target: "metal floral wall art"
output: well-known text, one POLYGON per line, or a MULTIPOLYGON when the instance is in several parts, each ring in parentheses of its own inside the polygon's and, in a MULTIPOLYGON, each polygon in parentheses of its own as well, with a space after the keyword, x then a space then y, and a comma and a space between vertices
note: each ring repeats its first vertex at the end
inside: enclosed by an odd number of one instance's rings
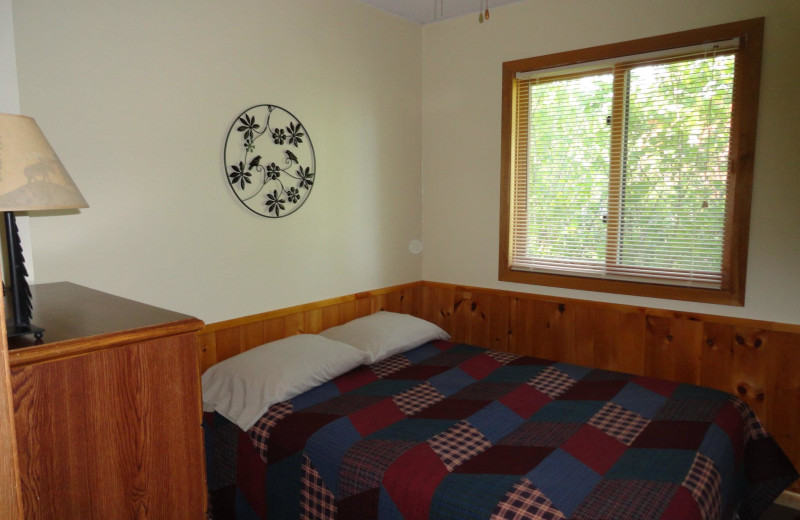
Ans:
POLYGON ((241 203, 253 212, 265 217, 276 218, 288 216, 300 208, 310 195, 315 181, 316 169, 314 149, 306 128, 290 111, 274 105, 256 105, 242 112, 231 126, 226 139, 224 158, 227 178, 232 190, 241 203))

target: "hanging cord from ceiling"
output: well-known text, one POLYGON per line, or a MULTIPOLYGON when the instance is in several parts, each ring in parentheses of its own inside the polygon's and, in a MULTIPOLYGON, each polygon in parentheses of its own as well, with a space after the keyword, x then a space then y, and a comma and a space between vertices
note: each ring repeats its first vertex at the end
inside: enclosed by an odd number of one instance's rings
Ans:
POLYGON ((434 0, 434 21, 439 21, 443 20, 443 4, 444 0, 434 0))
POLYGON ((485 19, 487 22, 490 17, 489 4, 489 0, 480 0, 479 13, 479 23, 483 23, 485 19))
MULTIPOLYGON (((479 0, 479 23, 484 23, 485 20, 488 21, 490 17, 490 13, 489 4, 490 0, 479 0)), ((443 6, 444 0, 434 0, 434 15, 433 20, 434 22, 444 20, 443 11, 443 6)))

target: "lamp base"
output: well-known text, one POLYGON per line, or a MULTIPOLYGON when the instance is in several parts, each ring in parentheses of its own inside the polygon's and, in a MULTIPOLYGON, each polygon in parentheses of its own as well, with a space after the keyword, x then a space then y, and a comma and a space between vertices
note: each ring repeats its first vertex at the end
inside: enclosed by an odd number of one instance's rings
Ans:
POLYGON ((42 340, 44 329, 29 323, 32 313, 31 292, 26 279, 27 273, 24 264, 24 258, 14 213, 8 210, 5 214, 6 237, 8 260, 8 268, 10 276, 11 307, 13 311, 13 318, 6 319, 7 336, 12 337, 33 334, 38 342, 42 340))
POLYGON ((29 334, 33 334, 36 340, 42 340, 45 329, 32 324, 14 324, 12 320, 7 320, 6 327, 7 325, 7 337, 11 338, 12 337, 20 336, 29 334))

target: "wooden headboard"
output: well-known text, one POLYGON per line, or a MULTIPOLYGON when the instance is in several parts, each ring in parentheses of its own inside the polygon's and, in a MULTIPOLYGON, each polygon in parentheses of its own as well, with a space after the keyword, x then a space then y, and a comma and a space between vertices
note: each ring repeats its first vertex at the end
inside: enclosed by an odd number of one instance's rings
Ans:
MULTIPOLYGON (((795 325, 681 312, 430 282, 415 282, 274 311, 208 325, 198 333, 202 368, 264 343, 299 333, 313 333, 382 310, 412 314, 437 324, 451 334, 454 341, 593 367, 626 372, 712 387, 737 395, 752 407, 798 468, 800 464, 800 325, 795 325)), ((790 489, 800 492, 800 484, 796 483, 790 489)))

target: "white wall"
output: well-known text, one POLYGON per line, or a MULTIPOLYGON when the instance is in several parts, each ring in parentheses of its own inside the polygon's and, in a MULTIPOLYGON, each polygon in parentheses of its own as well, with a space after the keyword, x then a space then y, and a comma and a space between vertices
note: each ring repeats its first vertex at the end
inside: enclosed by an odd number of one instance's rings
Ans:
MULTIPOLYGON (((0 113, 19 114, 19 96, 12 15, 12 7, 11 0, 0 0, 0 113)), ((34 274, 30 240, 29 219, 25 214, 18 214, 16 220, 25 258, 25 264, 29 283, 34 283, 34 274)), ((7 258, 5 250, 5 234, 3 225, 2 236, 3 244, 2 249, 3 253, 0 257, 0 262, 5 270, 5 259, 7 258)), ((4 274, 4 279, 9 279, 4 274)))
POLYGON ((351 0, 140 0, 133 2, 114 0, 18 0, 13 8, 22 113, 35 117, 89 203, 91 208, 58 215, 30 216, 37 283, 66 280, 196 316, 212 322, 326 298, 417 280, 421 278, 421 256, 408 253, 408 242, 421 236, 421 27, 351 0), (234 198, 223 171, 222 148, 233 118, 249 106, 268 103, 290 109, 308 128, 316 151, 317 179, 310 197, 298 212, 278 220, 255 216, 234 198))
MULTIPOLYGON (((22 112, 37 119, 92 207, 78 213, 31 216, 33 246, 28 263, 35 259, 37 283, 67 280, 197 316, 210 322, 422 278, 431 280, 800 324, 800 124, 800 98, 795 79, 800 59, 800 6, 796 0, 663 0, 531 0, 492 10, 491 21, 479 25, 472 15, 422 28, 349 0, 207 0, 195 2, 73 0, 67 4, 45 0, 16 0, 13 27, 8 23, 9 0, 0 0, 0 29, 14 31, 22 112), (741 308, 573 291, 498 282, 500 75, 502 61, 671 32, 765 15, 766 28, 746 304, 741 308), (275 221, 257 217, 239 205, 224 181, 221 153, 227 128, 240 110, 259 103, 274 103, 292 110, 309 127, 317 153, 319 178, 309 201, 295 215, 275 221), (422 234, 426 245, 422 257, 409 254, 407 243, 422 234)), ((4 81, 0 99, 7 103, 16 75, 6 47, 0 57, 4 81)))
POLYGON ((796 0, 673 0, 665 1, 619 0, 534 0, 493 9, 490 21, 479 25, 473 16, 426 26, 423 31, 423 236, 425 244, 423 279, 429 280, 595 300, 800 324, 800 89, 797 82, 800 56, 800 3, 796 0), (501 107, 501 64, 506 61, 673 32, 762 16, 766 17, 765 37, 752 208, 746 302, 744 307, 699 304, 498 282, 500 125, 501 107))
POLYGON ((14 39, 14 30, 12 20, 12 7, 11 0, 0 0, 0 113, 19 113, 19 94, 17 80, 17 72, 14 39))

